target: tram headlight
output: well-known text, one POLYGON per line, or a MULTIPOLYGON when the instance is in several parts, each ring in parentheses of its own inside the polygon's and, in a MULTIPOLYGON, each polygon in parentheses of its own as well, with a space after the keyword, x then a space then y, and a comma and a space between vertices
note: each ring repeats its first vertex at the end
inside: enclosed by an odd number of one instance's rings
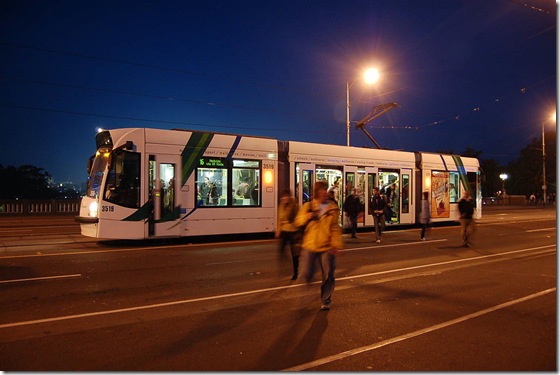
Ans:
POLYGON ((95 201, 89 205, 89 216, 93 217, 97 217, 98 215, 98 203, 95 201))

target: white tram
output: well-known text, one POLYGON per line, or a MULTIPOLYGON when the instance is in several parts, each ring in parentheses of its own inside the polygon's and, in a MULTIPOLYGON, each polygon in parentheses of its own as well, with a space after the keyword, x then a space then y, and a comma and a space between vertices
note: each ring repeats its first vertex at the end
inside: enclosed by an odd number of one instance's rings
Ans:
MULTIPOLYGON (((469 189, 476 202, 475 218, 481 215, 481 201, 478 160, 459 156, 360 148, 278 140, 267 138, 197 131, 126 128, 102 131, 96 135, 97 152, 90 160, 87 194, 82 198, 78 220, 82 235, 106 239, 138 239, 189 236, 273 232, 276 227, 277 206, 281 189, 290 188, 301 204, 310 200, 315 180, 326 180, 341 207, 347 192, 355 188, 365 210, 359 217, 359 227, 368 227, 374 224, 367 205, 374 185, 392 197, 392 207, 387 219, 393 225, 413 224, 417 222, 422 190, 430 192, 433 222, 458 220, 457 202, 465 189, 469 189)), ((346 218, 342 212, 339 223, 344 226, 346 218)))

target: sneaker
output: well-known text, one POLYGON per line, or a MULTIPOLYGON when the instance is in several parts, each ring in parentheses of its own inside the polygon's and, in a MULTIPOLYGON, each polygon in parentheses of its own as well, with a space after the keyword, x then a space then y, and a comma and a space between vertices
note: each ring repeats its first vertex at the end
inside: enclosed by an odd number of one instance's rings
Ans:
POLYGON ((320 308, 320 310, 326 311, 324 310, 330 310, 330 304, 322 304, 320 308))
POLYGON ((377 243, 381 243, 381 239, 377 239, 376 242, 377 243))
POLYGON ((297 278, 297 274, 293 274, 291 278, 291 280, 296 280, 297 278))
POLYGON ((427 239, 423 237, 422 236, 421 240, 424 241, 427 239))

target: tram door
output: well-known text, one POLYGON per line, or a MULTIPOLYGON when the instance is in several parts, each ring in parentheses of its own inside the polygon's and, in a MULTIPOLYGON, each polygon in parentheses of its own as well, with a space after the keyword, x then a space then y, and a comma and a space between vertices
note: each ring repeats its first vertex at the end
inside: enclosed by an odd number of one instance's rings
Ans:
POLYGON ((378 168, 370 168, 368 167, 364 169, 364 178, 365 182, 364 191, 364 205, 365 203, 364 212, 364 222, 366 226, 373 226, 373 218, 372 213, 369 209, 369 203, 372 197, 373 193, 373 188, 378 186, 378 168))
POLYGON ((178 155, 149 155, 149 168, 148 195, 153 204, 153 210, 148 221, 147 226, 148 236, 179 236, 181 229, 180 221, 175 221, 179 218, 180 204, 178 201, 180 189, 180 174, 178 169, 181 164, 178 155))
MULTIPOLYGON (((373 186, 377 183, 377 168, 364 167, 346 166, 344 170, 345 175, 344 196, 344 200, 350 194, 351 190, 355 189, 356 193, 360 200, 361 206, 361 211, 358 215, 357 222, 358 220, 358 228, 367 225, 373 225, 373 220, 371 216, 368 212, 368 204, 373 186)), ((345 224, 348 225, 346 217, 344 219, 345 224)))
POLYGON ((415 223, 415 212, 413 198, 414 186, 412 186, 412 169, 401 169, 400 182, 401 182, 400 195, 400 223, 415 223))
POLYGON ((358 226, 359 227, 364 225, 364 196, 363 191, 360 187, 360 176, 358 171, 358 167, 352 166, 344 166, 344 179, 342 208, 341 209, 343 216, 343 227, 347 228, 351 225, 350 221, 348 217, 344 211, 344 205, 346 200, 353 190, 355 190, 355 194, 359 197, 361 205, 361 209, 359 214, 357 218, 358 226))
POLYGON ((312 199, 313 190, 315 179, 315 164, 308 164, 298 163, 296 166, 296 186, 295 191, 296 197, 300 206, 312 199))

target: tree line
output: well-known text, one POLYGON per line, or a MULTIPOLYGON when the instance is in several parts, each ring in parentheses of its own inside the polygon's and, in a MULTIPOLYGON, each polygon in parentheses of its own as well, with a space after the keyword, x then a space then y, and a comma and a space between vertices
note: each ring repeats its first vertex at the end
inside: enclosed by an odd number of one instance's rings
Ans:
POLYGON ((61 189, 51 183, 52 179, 50 174, 42 168, 30 165, 22 165, 18 167, 12 166, 3 167, 0 163, 0 199, 10 200, 21 199, 44 199, 67 198, 79 198, 79 192, 72 189, 61 189))
MULTIPOLYGON (((481 166, 481 181, 482 197, 488 197, 497 196, 504 186, 508 195, 523 195, 527 197, 534 193, 537 197, 542 196, 543 175, 542 138, 534 138, 526 147, 521 150, 518 158, 509 162, 507 165, 500 165, 498 161, 493 158, 485 159, 481 157, 483 153, 470 147, 468 147, 459 155, 478 158, 481 166), (501 174, 507 174, 508 177, 504 182, 500 177, 501 174)), ((556 191, 556 132, 550 132, 545 135, 545 162, 547 193, 556 191)), ((455 154, 452 150, 448 151, 439 151, 437 152, 455 154)))

